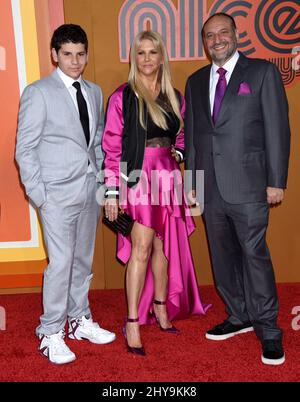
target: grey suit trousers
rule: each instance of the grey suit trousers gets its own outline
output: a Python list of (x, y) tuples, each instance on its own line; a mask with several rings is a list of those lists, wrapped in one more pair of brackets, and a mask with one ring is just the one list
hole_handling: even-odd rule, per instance
[(210, 246), (214, 277), (218, 291), (225, 302), (229, 321), (236, 325), (251, 321), (257, 335), (261, 340), (272, 339), (281, 339), (282, 332), (277, 325), (278, 303), (274, 273), (266, 240), (266, 232), (268, 224), (269, 208), (267, 202), (260, 202), (244, 204), (231, 204), (224, 201), (221, 196), (215, 180), (212, 186), (212, 196), (210, 201), (205, 204), (204, 217)]
[(83, 188), (78, 194), (77, 199), (68, 205), (55, 202), (55, 196), (51, 197), (51, 189), (46, 186), (47, 200), (39, 209), (43, 230), (44, 238), (48, 253), (49, 263), (44, 273), (43, 294), (43, 301), (44, 313), (40, 319), (41, 325), (36, 329), (37, 334), (52, 335), (64, 328), (67, 318), (75, 318), (90, 314), (88, 295), (91, 280), (93, 275), (91, 270), (94, 252), (94, 248), (97, 224), (100, 213), (100, 208), (96, 200), (96, 182), (94, 174), (87, 174)]

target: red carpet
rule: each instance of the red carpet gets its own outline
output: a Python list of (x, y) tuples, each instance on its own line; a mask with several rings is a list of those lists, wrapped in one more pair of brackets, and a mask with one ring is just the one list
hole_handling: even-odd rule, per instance
[(91, 292), (90, 300), (94, 318), (105, 328), (113, 330), (117, 335), (117, 340), (109, 345), (94, 345), (88, 342), (67, 340), (68, 344), (77, 355), (77, 360), (69, 365), (59, 366), (50, 364), (47, 359), (42, 357), (37, 351), (38, 343), (34, 333), (41, 310), (41, 294), (0, 296), (0, 306), (5, 307), (7, 316), (7, 331), (0, 331), (0, 381), (44, 381), (112, 382), (161, 381), (171, 382), (252, 381), (300, 381), (300, 331), (293, 330), (291, 324), (295, 317), (292, 313), (293, 306), (300, 306), (300, 284), (280, 284), (278, 288), (281, 308), (280, 312), (279, 323), (285, 332), (284, 341), (287, 361), (282, 366), (274, 367), (263, 365), (260, 361), (261, 347), (254, 333), (244, 334), (225, 341), (214, 342), (205, 339), (204, 334), (207, 329), (225, 318), (224, 307), (213, 287), (201, 287), (201, 294), (204, 302), (214, 303), (207, 315), (176, 322), (176, 326), (182, 331), (179, 336), (163, 333), (155, 326), (142, 326), (142, 336), (147, 354), (145, 358), (131, 355), (126, 351), (121, 332), (125, 312), (123, 290), (104, 290)]

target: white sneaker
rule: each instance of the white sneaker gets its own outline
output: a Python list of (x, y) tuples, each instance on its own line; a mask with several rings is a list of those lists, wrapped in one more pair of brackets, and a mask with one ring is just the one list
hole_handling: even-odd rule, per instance
[(77, 319), (69, 319), (69, 328), (68, 335), (70, 339), (84, 340), (84, 339), (96, 344), (107, 344), (112, 342), (116, 339), (116, 335), (112, 332), (110, 332), (100, 327), (98, 323), (93, 322), (92, 318), (87, 318), (84, 316)]
[(76, 358), (75, 354), (69, 349), (64, 340), (65, 334), (64, 330), (62, 330), (57, 333), (49, 336), (40, 334), (38, 336), (41, 342), (39, 348), (40, 352), (45, 356), (53, 363), (58, 364), (62, 364), (69, 363), (75, 360)]

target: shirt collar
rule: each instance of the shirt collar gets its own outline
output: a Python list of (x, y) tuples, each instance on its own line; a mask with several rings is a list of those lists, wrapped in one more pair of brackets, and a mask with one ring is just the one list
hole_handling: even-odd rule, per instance
[(58, 67), (57, 68), (57, 72), (59, 76), (62, 80), (68, 90), (71, 86), (72, 88), (73, 83), (77, 81), (81, 84), (82, 84), (82, 80), (81, 76), (76, 80), (75, 80), (67, 75)]
[[(232, 73), (239, 58), (239, 53), (237, 50), (232, 57), (222, 66), (228, 73), (232, 74)], [(217, 74), (217, 69), (221, 68), (214, 63), (212, 65), (212, 69), (214, 74)]]

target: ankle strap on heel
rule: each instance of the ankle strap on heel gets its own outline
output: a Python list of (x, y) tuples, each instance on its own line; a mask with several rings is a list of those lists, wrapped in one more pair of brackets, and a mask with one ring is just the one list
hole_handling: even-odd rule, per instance
[(139, 320), (139, 318), (126, 318), (126, 322), (132, 323), (140, 321)]
[(166, 301), (164, 301), (154, 300), (153, 303), (159, 305), (166, 305)]

